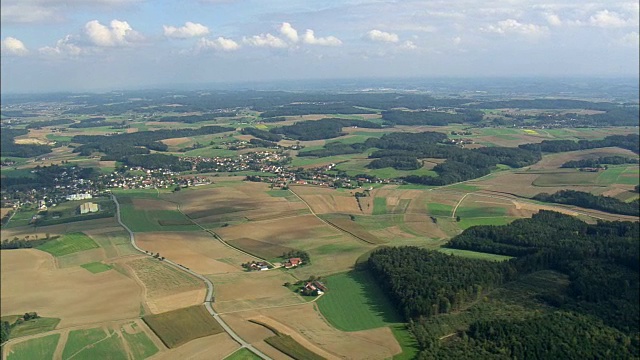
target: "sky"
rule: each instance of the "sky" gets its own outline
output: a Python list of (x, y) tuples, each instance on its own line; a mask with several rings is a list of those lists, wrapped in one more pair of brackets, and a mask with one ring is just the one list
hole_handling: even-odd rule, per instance
[(483, 77), (639, 77), (639, 4), (637, 0), (614, 0), (590, 2), (586, 0), (426, 0), (321, 0), (1, 0), (0, 15), (1, 61), (0, 82), (2, 92), (85, 91), (169, 86), (175, 84), (233, 83), (237, 82), (356, 78)]

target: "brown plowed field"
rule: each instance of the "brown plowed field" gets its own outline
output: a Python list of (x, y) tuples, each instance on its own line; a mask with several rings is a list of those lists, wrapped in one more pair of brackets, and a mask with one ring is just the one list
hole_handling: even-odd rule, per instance
[(227, 333), (222, 333), (193, 340), (177, 348), (160, 352), (149, 358), (149, 360), (171, 360), (178, 359), (201, 360), (222, 360), (240, 347)]
[(317, 214), (339, 213), (356, 214), (363, 214), (360, 209), (354, 196), (347, 192), (339, 192), (333, 189), (311, 186), (292, 186), (290, 189), (303, 199), (313, 210)]
[(56, 270), (53, 257), (42, 251), (31, 249), (0, 251), (1, 269), (1, 314), (19, 314), (34, 311), (43, 316), (61, 318), (60, 327), (70, 326), (138, 317), (142, 298), (141, 290), (135, 281), (114, 270), (94, 274), (80, 267)]

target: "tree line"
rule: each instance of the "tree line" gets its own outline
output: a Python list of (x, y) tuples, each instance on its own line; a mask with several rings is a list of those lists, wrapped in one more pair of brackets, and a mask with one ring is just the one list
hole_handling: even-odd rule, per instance
[(532, 198), (539, 201), (571, 205), (613, 213), (619, 214), (636, 216), (640, 215), (640, 200), (637, 199), (628, 203), (612, 197), (601, 195), (596, 195), (586, 192), (571, 190), (561, 190), (553, 194), (541, 193), (536, 195)]
[(272, 128), (270, 132), (274, 134), (280, 134), (293, 139), (304, 141), (334, 138), (346, 134), (341, 131), (345, 127), (353, 126), (365, 128), (379, 128), (383, 127), (379, 124), (363, 120), (355, 120), (335, 118), (326, 118), (321, 120), (311, 121), (304, 121), (298, 122), (292, 125)]
[(454, 123), (477, 123), (483, 120), (483, 113), (479, 111), (458, 109), (456, 112), (430, 111), (414, 111), (392, 110), (382, 112), (382, 119), (394, 125), (420, 125), (443, 126)]
[(636, 164), (639, 162), (638, 159), (633, 159), (628, 157), (620, 156), (605, 156), (592, 159), (572, 160), (564, 163), (561, 167), (564, 168), (596, 168), (601, 167), (604, 165)]
[(251, 127), (245, 127), (247, 128), (243, 128), (240, 132), (243, 134), (247, 135), (251, 135), (255, 137), (260, 139), (265, 140), (272, 142), (277, 142), (281, 140), (282, 140), (282, 136), (271, 132)]
[(51, 147), (46, 145), (30, 144), (15, 144), (15, 137), (26, 134), (30, 131), (26, 129), (17, 129), (3, 128), (0, 132), (0, 155), (4, 157), (12, 156), (13, 157), (26, 158), (40, 156), (52, 152)]
[(608, 147), (618, 147), (639, 153), (640, 143), (640, 135), (636, 134), (629, 134), (627, 135), (610, 135), (601, 140), (581, 140), (577, 141), (569, 140), (545, 140), (540, 143), (525, 144), (519, 145), (519, 148), (537, 152), (554, 153)]

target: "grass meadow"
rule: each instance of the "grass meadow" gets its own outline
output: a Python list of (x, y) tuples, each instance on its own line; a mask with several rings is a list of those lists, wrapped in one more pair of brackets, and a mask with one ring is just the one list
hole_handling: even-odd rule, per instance
[(245, 348), (241, 348), (225, 358), (223, 359), (226, 360), (260, 360), (261, 358), (249, 350)]
[(83, 268), (91, 272), (92, 273), (100, 273), (106, 271), (107, 271), (113, 268), (112, 266), (99, 262), (93, 262), (80, 265)]
[(94, 328), (88, 329), (74, 330), (70, 331), (68, 338), (63, 351), (62, 359), (67, 359), (72, 358), (77, 360), (110, 359), (129, 359), (124, 349), (124, 345), (118, 336), (117, 332), (109, 329), (107, 334), (103, 328)]
[(7, 353), (7, 360), (22, 360), (45, 359), (52, 359), (61, 334), (53, 334), (47, 336), (36, 338), (21, 342), (11, 346), (11, 351)]
[[(12, 327), (11, 334), (11, 338), (15, 338), (25, 336), (33, 335), (50, 331), (55, 329), (61, 319), (57, 318), (39, 317), (39, 318), (26, 321), (16, 325)], [(15, 322), (15, 321), (19, 316), (3, 316), (2, 319), (4, 321), (8, 321), (10, 324)]]
[(95, 241), (83, 233), (78, 232), (76, 233), (72, 233), (66, 234), (59, 238), (45, 243), (37, 247), (37, 249), (47, 252), (57, 257), (100, 247)]
[(477, 259), (495, 261), (503, 261), (511, 259), (513, 257), (507, 256), (488, 253), (484, 253), (466, 250), (455, 249), (445, 248), (439, 248), (438, 251), (447, 254), (463, 257)]
[(398, 323), (403, 321), (389, 300), (367, 272), (361, 271), (354, 271), (346, 273), (332, 275), (324, 279), (329, 290), (317, 301), (320, 310), (327, 320), (336, 328), (345, 331), (356, 331), (376, 328)]
[(282, 334), (278, 334), (267, 338), (264, 341), (278, 350), (294, 359), (315, 360), (320, 360), (324, 359), (324, 358), (312, 352), (304, 347), (294, 340), (291, 336)]

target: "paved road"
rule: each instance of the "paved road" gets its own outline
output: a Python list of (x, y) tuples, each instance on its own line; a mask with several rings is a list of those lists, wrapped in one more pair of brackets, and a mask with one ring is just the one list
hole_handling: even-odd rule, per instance
[[(217, 312), (213, 308), (211, 304), (213, 293), (213, 283), (207, 278), (165, 258), (164, 262), (169, 264), (202, 280), (207, 285), (207, 291), (204, 304), (206, 309), (229, 335), (244, 348), (246, 348), (261, 358), (267, 360), (272, 360), (272, 359), (242, 339), (222, 320)], [(134, 234), (121, 220), (120, 205), (115, 196), (111, 195), (113, 200), (116, 205), (116, 214), (117, 220), (122, 227), (129, 233), (131, 245), (137, 250), (143, 253), (147, 254), (147, 252), (136, 245)]]

